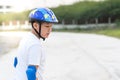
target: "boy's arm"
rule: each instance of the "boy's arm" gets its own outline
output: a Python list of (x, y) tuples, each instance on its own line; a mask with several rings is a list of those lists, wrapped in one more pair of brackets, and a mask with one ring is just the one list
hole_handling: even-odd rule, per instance
[(28, 80), (37, 80), (36, 76), (36, 72), (38, 68), (38, 66), (33, 65), (29, 65), (27, 68), (26, 72)]

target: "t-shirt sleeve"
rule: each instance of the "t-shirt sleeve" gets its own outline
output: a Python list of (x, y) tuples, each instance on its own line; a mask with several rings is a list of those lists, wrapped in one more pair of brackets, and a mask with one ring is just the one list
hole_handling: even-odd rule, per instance
[(28, 65), (39, 65), (40, 63), (42, 51), (41, 47), (39, 45), (35, 45), (29, 48), (28, 59)]

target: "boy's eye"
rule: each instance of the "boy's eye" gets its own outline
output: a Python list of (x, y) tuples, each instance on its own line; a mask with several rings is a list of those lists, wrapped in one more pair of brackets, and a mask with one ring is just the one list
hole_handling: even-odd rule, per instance
[(48, 28), (49, 28), (49, 26), (45, 26)]
[(47, 26), (45, 27), (50, 28), (52, 26)]

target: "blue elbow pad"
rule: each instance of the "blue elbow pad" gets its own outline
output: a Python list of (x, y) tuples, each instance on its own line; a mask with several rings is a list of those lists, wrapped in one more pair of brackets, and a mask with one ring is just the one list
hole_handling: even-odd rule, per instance
[(18, 63), (17, 57), (15, 57), (14, 60), (14, 66), (16, 69), (16, 67)]
[(34, 66), (28, 66), (27, 70), (26, 71), (27, 76), (28, 80), (36, 80), (36, 67)]

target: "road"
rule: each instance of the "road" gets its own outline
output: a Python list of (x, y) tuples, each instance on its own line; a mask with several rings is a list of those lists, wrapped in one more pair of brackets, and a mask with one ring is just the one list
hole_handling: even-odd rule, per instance
[[(115, 38), (102, 35), (91, 34), (81, 33), (63, 33), (53, 32), (48, 39), (45, 40), (47, 41), (42, 42), (45, 47), (46, 53), (46, 62), (45, 79), (48, 80), (120, 80), (120, 48), (120, 39)], [(0, 57), (0, 80), (6, 80), (10, 79), (9, 77), (15, 76), (12, 74), (14, 70), (13, 66), (12, 68), (13, 57), (16, 55), (17, 49), (13, 49), (12, 51), (7, 54), (3, 55), (5, 56)], [(22, 33), (22, 36), (24, 34), (26, 33)], [(21, 35), (19, 35), (20, 36), (21, 38)]]

